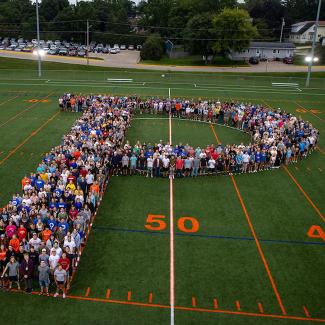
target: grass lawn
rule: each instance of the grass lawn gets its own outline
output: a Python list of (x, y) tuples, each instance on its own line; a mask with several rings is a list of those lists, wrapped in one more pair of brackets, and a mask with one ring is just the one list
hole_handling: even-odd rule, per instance
[[(290, 76), (272, 75), (268, 76), (171, 73), (161, 77), (161, 72), (148, 72), (125, 70), (73, 70), (76, 66), (46, 63), (43, 80), (36, 79), (33, 62), (24, 65), (20, 60), (0, 60), (0, 207), (7, 202), (12, 193), (19, 191), (21, 177), (35, 169), (43, 153), (60, 143), (61, 136), (69, 130), (78, 114), (58, 113), (57, 97), (65, 92), (85, 93), (136, 94), (143, 96), (197, 97), (260, 103), (292, 112), (313, 123), (321, 132), (319, 148), (305, 160), (288, 168), (234, 177), (206, 177), (195, 179), (178, 179), (174, 181), (175, 275), (175, 324), (314, 324), (318, 320), (325, 321), (324, 293), (325, 243), (321, 238), (309, 238), (306, 233), (313, 224), (325, 228), (323, 216), (325, 209), (325, 171), (324, 160), (325, 82), (321, 74), (314, 81), (315, 89), (304, 89), (302, 74), (293, 77), (302, 85), (300, 89), (273, 89), (270, 80), (290, 80)], [(71, 288), (70, 297), (65, 300), (13, 293), (0, 292), (1, 319), (4, 323), (15, 324), (24, 321), (29, 324), (39, 324), (40, 320), (50, 324), (60, 323), (67, 324), (85, 323), (94, 324), (165, 324), (170, 322), (170, 268), (169, 205), (170, 187), (169, 180), (135, 176), (111, 178)], [(169, 132), (168, 120), (160, 115), (143, 114), (134, 116), (126, 138), (132, 143), (137, 141), (148, 142), (167, 141)], [(181, 142), (201, 147), (217, 142), (208, 124), (172, 119), (172, 135), (174, 144)], [(236, 130), (215, 125), (215, 131), (222, 143), (249, 143), (249, 136)], [(162, 230), (149, 230), (145, 227), (149, 214), (162, 215), (166, 225)], [(196, 218), (200, 228), (194, 233), (183, 231), (191, 228), (191, 222), (185, 221), (182, 228), (179, 220), (184, 217)], [(133, 78), (131, 84), (114, 84), (107, 82), (107, 78), (124, 78)], [(279, 299), (287, 313), (283, 317)], [(5, 70), (1, 62), (9, 63)], [(38, 318), (37, 310), (43, 311)]]

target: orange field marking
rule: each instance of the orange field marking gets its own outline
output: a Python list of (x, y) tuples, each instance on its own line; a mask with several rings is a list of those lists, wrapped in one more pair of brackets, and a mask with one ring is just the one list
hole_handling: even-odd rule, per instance
[(263, 305), (260, 303), (258, 303), (258, 306), (260, 313), (264, 314), (264, 312)]
[(196, 302), (196, 298), (194, 297), (192, 297), (192, 307), (196, 307), (197, 306)]
[(90, 293), (90, 287), (88, 287), (85, 294), (85, 297), (88, 297)]
[(128, 301), (131, 301), (132, 294), (131, 291), (128, 291), (127, 298)]
[(14, 154), (23, 146), (34, 136), (47, 126), (54, 118), (60, 114), (60, 110), (53, 115), (44, 123), (37, 129), (30, 134), (27, 138), (18, 145), (11, 150), (7, 156), (6, 156), (1, 160), (0, 161), (0, 166), (6, 161)]
[(0, 103), (0, 106), (2, 106), (7, 103), (19, 97), (21, 95), (16, 95), (18, 96), (15, 96), (4, 101)]
[(213, 299), (214, 305), (214, 309), (218, 309), (218, 302), (217, 298), (215, 298)]
[(306, 317), (310, 318), (311, 317), (309, 312), (305, 306), (303, 306), (304, 314), (305, 312)]
[(239, 302), (237, 299), (236, 304), (236, 308), (239, 312), (241, 309), (240, 300)]
[(153, 301), (153, 295), (150, 291), (149, 296), (148, 302), (151, 304)]
[(107, 299), (111, 298), (110, 297), (111, 290), (109, 289), (107, 289), (106, 293), (106, 297), (105, 295), (106, 299)]
[[(286, 311), (282, 302), (282, 300), (276, 286), (275, 282), (271, 273), (263, 252), (259, 242), (256, 235), (255, 231), (249, 216), (245, 205), (242, 197), (239, 191), (239, 189), (233, 175), (230, 175), (231, 179), (237, 195), (238, 199), (239, 200), (246, 218), (252, 234), (259, 253), (268, 276), (275, 295), (283, 315), (286, 315)], [(219, 141), (218, 137), (212, 125), (211, 129), (213, 132), (218, 143), (220, 144), (220, 139)]]
[[(15, 119), (27, 111), (36, 106), (39, 102), (37, 102), (35, 103), (23, 110), (13, 116), (6, 121), (1, 124), (0, 123), (0, 127), (1, 127), (7, 124), (11, 121)], [(49, 96), (54, 93), (52, 92), (48, 94), (45, 98), (49, 97)]]
[[(325, 323), (325, 319), (307, 317), (295, 316), (284, 315), (270, 314), (265, 314), (249, 312), (216, 309), (198, 308), (178, 306), (173, 307), (177, 310), (200, 312), (217, 313), (223, 314), (238, 315), (254, 317), (267, 318), (283, 319), (287, 319), (303, 321), (309, 321)], [(139, 302), (126, 301), (114, 300), (109, 300), (101, 298), (94, 298), (78, 296), (68, 295), (67, 298), (72, 299), (97, 302), (118, 304), (127, 305), (132, 305), (142, 307), (147, 307), (158, 308), (169, 309), (172, 307), (169, 305), (155, 304), (151, 304)], [(33, 294), (39, 294), (39, 292), (33, 292)]]
[(210, 123), (210, 127), (218, 144), (221, 144), (221, 142), (217, 135), (213, 125), (211, 124)]
[(293, 182), (294, 182), (301, 192), (305, 197), (310, 204), (314, 209), (316, 212), (325, 223), (325, 219), (323, 215), (315, 204), (303, 189), (302, 187), (291, 173), (286, 166), (283, 166), (284, 169), (288, 175), (289, 175)]
[(300, 107), (305, 110), (309, 113), (311, 114), (318, 119), (323, 122), (325, 122), (325, 120), (320, 117), (313, 112), (315, 110), (309, 110), (304, 107), (297, 102), (295, 101), (293, 101), (294, 103)]

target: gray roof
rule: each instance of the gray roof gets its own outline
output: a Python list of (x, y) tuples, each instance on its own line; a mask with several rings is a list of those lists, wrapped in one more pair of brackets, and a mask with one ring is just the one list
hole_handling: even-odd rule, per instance
[(296, 32), (291, 32), (291, 34), (297, 35), (301, 35), (305, 32), (311, 27), (316, 24), (313, 22), (307, 22), (305, 25)]
[(278, 49), (294, 49), (295, 47), (294, 43), (288, 42), (252, 42), (250, 44), (250, 48), (259, 48)]

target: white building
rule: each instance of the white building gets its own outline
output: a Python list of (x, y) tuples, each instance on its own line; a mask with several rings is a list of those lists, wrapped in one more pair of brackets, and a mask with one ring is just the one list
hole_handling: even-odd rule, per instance
[[(314, 33), (315, 26), (315, 22), (313, 21), (303, 21), (305, 22), (300, 22), (292, 25), (291, 27), (291, 31), (289, 37), (289, 39), (291, 42), (303, 44), (312, 42)], [(319, 21), (319, 23), (317, 31), (317, 36), (316, 41), (320, 41), (321, 37), (325, 37), (325, 21)]]
[(270, 60), (281, 59), (288, 57), (293, 57), (295, 47), (293, 43), (281, 42), (251, 42), (249, 48), (244, 50), (240, 52), (232, 52), (229, 57), (233, 60), (246, 60), (252, 57), (257, 57)]

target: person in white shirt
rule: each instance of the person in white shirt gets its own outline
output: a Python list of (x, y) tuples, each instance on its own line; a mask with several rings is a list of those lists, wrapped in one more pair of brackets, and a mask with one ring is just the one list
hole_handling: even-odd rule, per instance
[(147, 158), (147, 176), (145, 177), (149, 177), (149, 174), (152, 178), (153, 176), (153, 160), (152, 156), (151, 156)]
[(60, 258), (61, 257), (57, 254), (56, 250), (51, 250), (51, 254), (49, 258), (49, 264), (51, 272), (53, 273), (56, 268), (58, 264), (58, 262)]
[(37, 234), (35, 233), (33, 233), (33, 237), (29, 240), (29, 245), (34, 247), (35, 251), (38, 251), (39, 247), (41, 243), (41, 239), (37, 237)]
[(216, 164), (215, 160), (211, 157), (209, 161), (208, 162), (208, 166), (209, 170), (211, 173), (215, 171), (215, 164)]

